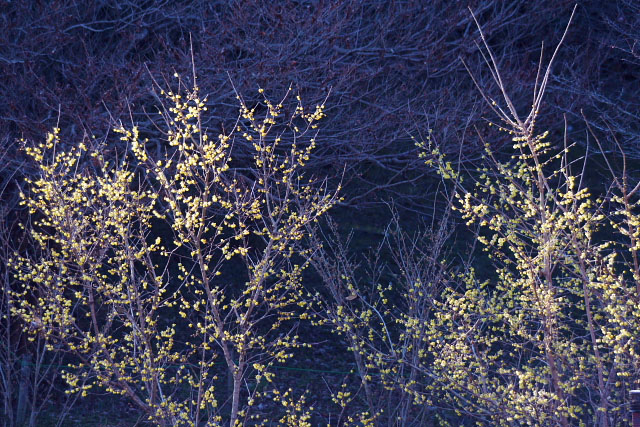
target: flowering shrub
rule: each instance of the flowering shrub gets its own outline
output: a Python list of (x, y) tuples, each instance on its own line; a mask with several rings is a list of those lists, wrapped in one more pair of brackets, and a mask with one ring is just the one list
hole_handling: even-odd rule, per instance
[(418, 143), (423, 160), (439, 174), (451, 195), (449, 207), (470, 229), (489, 260), (490, 272), (480, 258), (459, 263), (456, 270), (447, 254), (447, 214), (432, 233), (412, 237), (403, 232), (397, 223), (386, 228), (382, 246), (391, 253), (392, 263), (382, 263), (379, 257), (368, 258), (361, 267), (338, 237), (314, 261), (328, 289), (326, 319), (347, 342), (362, 382), (363, 398), (372, 412), (389, 425), (421, 425), (438, 417), (443, 425), (459, 422), (461, 416), (475, 420), (479, 425), (587, 425), (610, 426), (623, 424), (627, 416), (628, 390), (639, 387), (640, 361), (635, 331), (640, 330), (640, 278), (637, 186), (632, 185), (623, 153), (623, 172), (618, 174), (605, 158), (613, 177), (613, 185), (604, 194), (594, 195), (586, 186), (589, 158), (576, 158), (569, 143), (553, 145), (548, 133), (538, 133), (535, 127), (551, 69), (539, 69), (532, 107), (525, 117), (519, 115), (505, 88), (495, 58), (485, 42), (487, 60), (504, 101), (500, 103), (481, 93), (499, 119), (498, 129), (512, 138), (512, 151), (496, 155), (487, 143), (480, 164), (466, 172), (447, 158), (430, 133)]
[(456, 201), (453, 205), (469, 226), (478, 226), (477, 240), (493, 262), (495, 272), (488, 281), (477, 280), (473, 267), (460, 275), (460, 287), (445, 290), (431, 323), (433, 340), (428, 343), (432, 360), (430, 373), (457, 409), (494, 425), (620, 425), (625, 418), (628, 390), (638, 386), (640, 361), (634, 333), (640, 326), (640, 290), (637, 200), (630, 186), (626, 166), (620, 177), (612, 168), (613, 185), (607, 194), (596, 198), (586, 186), (588, 158), (572, 158), (569, 144), (552, 146), (547, 133), (537, 134), (535, 124), (550, 71), (543, 74), (534, 94), (533, 107), (526, 118), (519, 116), (500, 82), (500, 75), (496, 63), (492, 62), (492, 71), (504, 97), (504, 106), (490, 101), (501, 122), (500, 129), (513, 137), (512, 155), (507, 160), (496, 157), (487, 146), (483, 165), (468, 177), (453, 168), (432, 142), (419, 143), (427, 162), (438, 169), (442, 177), (453, 183)]
[[(46, 337), (49, 349), (72, 353), (77, 360), (75, 368), (62, 373), (72, 392), (85, 394), (94, 387), (127, 397), (157, 425), (219, 425), (226, 419), (230, 425), (240, 425), (253, 417), (252, 408), (264, 396), (261, 388), (246, 389), (246, 382), (272, 384), (274, 374), (269, 366), (292, 357), (292, 349), (305, 345), (296, 334), (296, 325), (308, 317), (311, 300), (300, 283), (310, 249), (300, 245), (308, 227), (336, 202), (336, 194), (302, 172), (315, 143), (316, 122), (323, 117), (323, 104), (308, 113), (299, 102), (283, 124), (286, 99), (274, 104), (262, 93), (262, 102), (250, 107), (239, 97), (240, 115), (231, 132), (212, 136), (204, 126), (205, 102), (195, 88), (179, 93), (161, 91), (170, 104), (160, 112), (166, 121), (165, 138), (153, 156), (138, 127), (114, 129), (129, 149), (112, 163), (86, 141), (63, 151), (57, 128), (41, 144), (24, 146), (39, 167), (38, 178), (31, 181), (23, 200), (33, 216), (32, 236), (40, 247), (41, 257), (15, 256), (11, 263), (23, 288), (13, 292), (16, 313), (34, 334)], [(254, 147), (254, 167), (245, 173), (231, 168), (233, 138), (243, 138)], [(220, 375), (229, 379), (229, 405), (219, 399)], [(286, 420), (305, 420), (305, 413), (291, 412)], [(283, 145), (282, 134), (292, 135), (293, 144)], [(275, 395), (291, 399), (290, 393)]]

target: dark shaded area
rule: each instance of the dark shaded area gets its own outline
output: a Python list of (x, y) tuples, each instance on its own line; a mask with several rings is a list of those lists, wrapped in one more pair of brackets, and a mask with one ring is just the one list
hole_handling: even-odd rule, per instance
[[(506, 87), (523, 89), (512, 96), (523, 109), (527, 108), (543, 41), (547, 59), (563, 31), (574, 1), (499, 2), (485, 1), (456, 2), (386, 1), (187, 2), (101, 1), (4, 2), (0, 12), (3, 28), (0, 45), (2, 148), (10, 153), (4, 175), (25, 168), (15, 142), (18, 137), (36, 142), (59, 121), (66, 141), (77, 141), (86, 134), (102, 136), (116, 120), (133, 121), (153, 134), (153, 128), (143, 111), (154, 112), (150, 76), (190, 75), (192, 45), (199, 86), (209, 95), (213, 127), (230, 121), (238, 114), (231, 82), (244, 97), (255, 93), (259, 85), (277, 96), (292, 84), (311, 107), (329, 95), (327, 115), (313, 164), (321, 175), (345, 176), (348, 205), (362, 209), (392, 198), (403, 207), (418, 210), (429, 205), (430, 189), (408, 133), (432, 127), (436, 139), (454, 153), (462, 143), (465, 158), (477, 157), (480, 145), (473, 127), (481, 123), (485, 109), (462, 63), (463, 59), (478, 78), (481, 86), (491, 94), (490, 80), (476, 45), (479, 36), (467, 7), (471, 7), (482, 25), (502, 69)], [(637, 136), (638, 22), (640, 14), (636, 3), (584, 1), (579, 6), (547, 95), (546, 123), (557, 123), (561, 114), (567, 114), (573, 130), (581, 127), (580, 109), (591, 119), (605, 119), (628, 149), (628, 155), (640, 156), (633, 142)]]

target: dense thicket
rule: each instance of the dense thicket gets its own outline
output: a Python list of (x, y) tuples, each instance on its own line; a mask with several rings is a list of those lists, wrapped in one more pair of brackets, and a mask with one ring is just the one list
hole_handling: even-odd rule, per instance
[[(513, 94), (518, 106), (526, 109), (531, 100), (523, 96), (533, 84), (542, 41), (549, 47), (556, 43), (574, 3), (570, 1), (435, 1), (288, 1), (275, 3), (258, 1), (200, 1), (188, 2), (92, 1), (59, 0), (53, 1), (6, 2), (0, 9), (3, 29), (0, 39), (2, 150), (6, 157), (4, 175), (24, 169), (14, 141), (20, 137), (35, 141), (60, 121), (62, 131), (76, 141), (86, 133), (101, 136), (115, 119), (129, 120), (130, 108), (139, 127), (151, 133), (155, 130), (143, 111), (151, 107), (150, 78), (190, 69), (192, 48), (201, 86), (209, 96), (212, 126), (236, 111), (231, 81), (241, 94), (261, 86), (280, 95), (292, 84), (311, 104), (330, 96), (327, 113), (334, 118), (315, 156), (314, 167), (328, 175), (344, 175), (351, 206), (365, 206), (394, 197), (395, 201), (414, 208), (430, 204), (415, 153), (406, 130), (431, 127), (446, 149), (455, 152), (464, 141), (464, 155), (473, 158), (480, 151), (473, 127), (481, 122), (485, 110), (461, 60), (479, 77), (481, 86), (490, 91), (491, 84), (476, 46), (478, 35), (467, 6), (474, 10), (502, 67), (507, 87), (524, 89)], [(571, 127), (581, 129), (580, 109), (594, 119), (605, 119), (632, 156), (640, 155), (633, 142), (637, 137), (637, 45), (640, 15), (636, 1), (580, 1), (575, 20), (557, 63), (548, 92), (546, 115), (568, 114)]]

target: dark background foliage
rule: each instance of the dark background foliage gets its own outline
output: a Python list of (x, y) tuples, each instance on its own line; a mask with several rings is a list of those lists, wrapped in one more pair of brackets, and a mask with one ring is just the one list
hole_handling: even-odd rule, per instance
[[(154, 112), (150, 76), (190, 75), (192, 47), (199, 86), (209, 95), (212, 128), (233, 119), (237, 112), (232, 84), (245, 96), (255, 93), (258, 86), (277, 96), (291, 84), (311, 106), (329, 96), (327, 119), (313, 165), (321, 175), (344, 176), (348, 206), (364, 209), (391, 198), (404, 207), (419, 211), (428, 204), (432, 192), (408, 134), (432, 127), (435, 138), (452, 152), (462, 151), (467, 160), (475, 157), (481, 147), (474, 126), (483, 124), (484, 107), (463, 64), (463, 59), (490, 95), (492, 88), (476, 43), (480, 38), (467, 6), (472, 8), (488, 37), (509, 88), (522, 88), (512, 95), (523, 109), (527, 108), (543, 41), (547, 59), (568, 21), (574, 1), (364, 1), (98, 1), (56, 0), (46, 1), (3, 2), (0, 8), (0, 69), (1, 119), (0, 147), (5, 157), (3, 177), (28, 170), (16, 146), (17, 137), (37, 141), (59, 121), (66, 141), (77, 141), (86, 134), (102, 136), (116, 120), (132, 121), (152, 133), (153, 128), (144, 111)], [(638, 156), (638, 106), (637, 95), (640, 9), (634, 0), (611, 2), (581, 1), (547, 94), (546, 120), (553, 125), (565, 113), (573, 129), (581, 128), (581, 109), (602, 127), (611, 126), (631, 156)]]

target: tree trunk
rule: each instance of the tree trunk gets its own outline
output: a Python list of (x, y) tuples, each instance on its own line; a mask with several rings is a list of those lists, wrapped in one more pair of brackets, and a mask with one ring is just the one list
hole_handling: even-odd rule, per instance
[(29, 354), (24, 354), (21, 359), (20, 380), (18, 391), (18, 399), (16, 411), (16, 425), (23, 425), (26, 420), (26, 411), (29, 404), (29, 386), (31, 370), (31, 358)]

